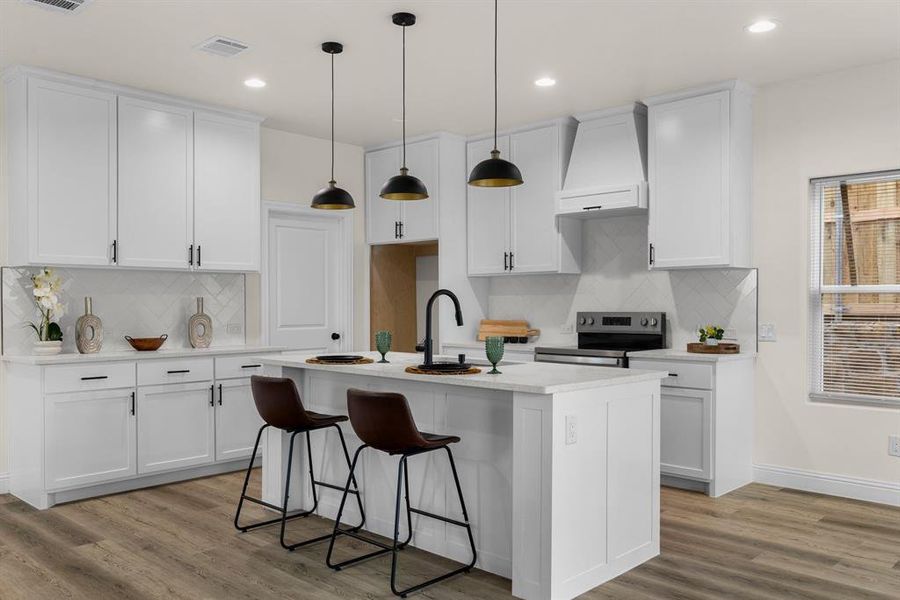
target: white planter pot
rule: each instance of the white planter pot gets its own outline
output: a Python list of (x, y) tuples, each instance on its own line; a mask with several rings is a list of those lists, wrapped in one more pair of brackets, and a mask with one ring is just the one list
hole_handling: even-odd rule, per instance
[(33, 355), (53, 355), (61, 353), (62, 349), (62, 341), (35, 341), (33, 348)]
[(712, 338), (708, 338), (705, 340), (705, 344), (709, 346), (718, 346), (719, 342), (719, 340)]

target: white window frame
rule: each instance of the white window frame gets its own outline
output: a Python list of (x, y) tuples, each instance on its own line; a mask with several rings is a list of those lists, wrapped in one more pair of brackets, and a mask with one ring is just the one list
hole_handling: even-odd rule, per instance
[(822, 280), (822, 259), (823, 221), (822, 216), (824, 195), (817, 192), (821, 186), (843, 182), (856, 184), (888, 178), (900, 178), (900, 169), (844, 176), (810, 179), (810, 245), (809, 266), (810, 276), (809, 299), (809, 400), (815, 402), (850, 404), (900, 408), (900, 398), (881, 396), (827, 392), (823, 392), (824, 378), (822, 359), (824, 342), (822, 298), (824, 294), (868, 293), (900, 293), (900, 285), (823, 285)]

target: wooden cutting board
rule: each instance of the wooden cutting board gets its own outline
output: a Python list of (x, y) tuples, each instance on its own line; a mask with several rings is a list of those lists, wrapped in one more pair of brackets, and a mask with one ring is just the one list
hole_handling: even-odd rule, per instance
[(721, 342), (717, 345), (711, 346), (704, 343), (695, 342), (687, 344), (687, 351), (691, 353), (706, 354), (736, 354), (740, 352), (740, 345), (736, 343), (725, 342)]
[(485, 319), (480, 322), (478, 334), (478, 340), (483, 341), (488, 337), (492, 336), (513, 337), (533, 337), (540, 334), (540, 330), (530, 328), (528, 321), (520, 320), (495, 320)]

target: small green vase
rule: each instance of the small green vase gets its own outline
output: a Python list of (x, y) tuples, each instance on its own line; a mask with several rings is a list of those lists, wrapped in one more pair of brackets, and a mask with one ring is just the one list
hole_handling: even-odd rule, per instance
[(381, 359), (378, 363), (389, 363), (384, 356), (391, 350), (392, 339), (392, 335), (390, 331), (384, 330), (380, 330), (375, 333), (376, 350), (381, 354)]
[(488, 360), (492, 365), (493, 369), (487, 373), (489, 374), (502, 374), (496, 367), (502, 359), (504, 352), (504, 338), (501, 336), (488, 336), (485, 341), (485, 352)]

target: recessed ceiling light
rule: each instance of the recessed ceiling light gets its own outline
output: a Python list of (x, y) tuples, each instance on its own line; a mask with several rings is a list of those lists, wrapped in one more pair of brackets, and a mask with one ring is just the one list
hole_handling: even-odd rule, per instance
[(539, 87), (551, 87), (556, 84), (556, 80), (552, 78), (548, 77), (542, 77), (534, 81), (534, 84)]
[(249, 78), (244, 81), (244, 85), (251, 88), (262, 88), (266, 86), (266, 82), (264, 80), (257, 78)]
[(745, 27), (746, 31), (753, 33), (764, 33), (772, 31), (778, 27), (778, 23), (774, 21), (766, 19), (761, 19)]

